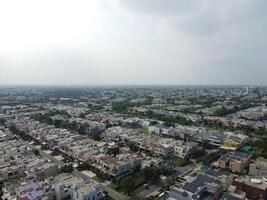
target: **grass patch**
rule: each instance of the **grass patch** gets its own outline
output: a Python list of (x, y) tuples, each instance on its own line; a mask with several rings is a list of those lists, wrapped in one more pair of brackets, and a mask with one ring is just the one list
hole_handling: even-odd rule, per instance
[(122, 190), (119, 184), (119, 182), (113, 182), (108, 185), (106, 186), (112, 189), (117, 191), (118, 192), (122, 192)]
[(134, 196), (144, 191), (145, 190), (143, 186), (143, 184), (140, 185), (133, 190), (130, 195), (133, 196)]
[(139, 130), (143, 133), (147, 133), (145, 134), (149, 133), (149, 129), (145, 127), (143, 128), (142, 128)]
[(105, 180), (100, 177), (96, 176), (95, 175), (92, 179), (96, 181), (97, 182), (101, 182), (101, 183), (105, 181)]

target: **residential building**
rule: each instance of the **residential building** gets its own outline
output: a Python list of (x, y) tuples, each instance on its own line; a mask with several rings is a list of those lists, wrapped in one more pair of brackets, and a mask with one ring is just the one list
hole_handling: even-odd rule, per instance
[(267, 184), (266, 179), (262, 178), (255, 178), (247, 176), (243, 177), (240, 177), (234, 180), (233, 186), (234, 184), (237, 188), (237, 189), (246, 193), (246, 197), (251, 200), (266, 200), (267, 198)]
[(217, 163), (215, 163), (219, 165), (217, 166), (224, 169), (229, 169), (234, 172), (240, 173), (244, 171), (249, 165), (251, 160), (251, 155), (249, 154), (244, 153), (236, 151), (231, 151), (221, 156)]
[(258, 158), (250, 164), (249, 169), (249, 175), (257, 177), (263, 177), (267, 178), (267, 159), (265, 159), (261, 157)]

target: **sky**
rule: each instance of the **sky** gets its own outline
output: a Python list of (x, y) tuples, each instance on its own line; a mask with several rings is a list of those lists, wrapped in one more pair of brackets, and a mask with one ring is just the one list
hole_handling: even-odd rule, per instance
[(20, 0), (0, 0), (0, 85), (107, 85), (112, 84), (126, 85), (175, 84), (204, 85), (212, 84), (221, 85), (267, 85), (267, 0), (139, 0)]

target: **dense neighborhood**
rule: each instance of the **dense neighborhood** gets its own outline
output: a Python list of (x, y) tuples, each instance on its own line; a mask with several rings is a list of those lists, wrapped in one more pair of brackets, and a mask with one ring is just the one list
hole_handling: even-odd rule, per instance
[(35, 87), (3, 87), (0, 91), (0, 171), (1, 199), (6, 200), (18, 199), (23, 200), (101, 200), (108, 199), (184, 200), (267, 200), (267, 88), (250, 86), (246, 87), (236, 86), (221, 87), (217, 86), (202, 87), (198, 86), (168, 86), (157, 87), (141, 86), (139, 87), (97, 87), (93, 88)]

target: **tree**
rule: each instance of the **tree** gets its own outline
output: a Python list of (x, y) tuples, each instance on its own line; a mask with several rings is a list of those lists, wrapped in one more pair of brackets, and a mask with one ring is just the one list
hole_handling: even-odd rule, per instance
[(86, 116), (85, 113), (81, 113), (79, 116), (80, 118), (85, 119)]
[(69, 165), (65, 165), (62, 167), (61, 168), (61, 172), (64, 173), (71, 173), (73, 171), (73, 167), (70, 163)]
[(127, 177), (125, 178), (121, 181), (120, 186), (127, 195), (129, 195), (130, 191), (134, 189), (135, 187), (135, 179), (132, 177)]
[(174, 123), (169, 121), (165, 121), (164, 124), (164, 126), (170, 127), (174, 127)]
[(3, 125), (5, 124), (6, 120), (2, 118), (0, 118), (0, 124)]
[(102, 139), (101, 136), (101, 132), (97, 132), (99, 133), (94, 133), (92, 137), (92, 139), (97, 140), (95, 141), (100, 141)]
[(108, 120), (106, 123), (106, 128), (109, 128), (113, 126)]
[(156, 198), (152, 196), (148, 196), (150, 197), (147, 197), (143, 200), (155, 200)]
[(33, 149), (33, 153), (37, 156), (41, 155), (40, 154), (40, 153), (38, 149)]
[(146, 180), (149, 181), (155, 182), (159, 177), (159, 173), (158, 172), (155, 168), (151, 167), (146, 167), (143, 169), (143, 173)]
[(90, 170), (90, 164), (89, 166), (88, 162), (83, 162), (79, 164), (77, 168), (79, 171), (88, 170)]
[(168, 177), (165, 182), (164, 184), (164, 188), (167, 190), (173, 185), (175, 184), (175, 178), (173, 177)]
[(128, 144), (128, 148), (129, 147), (131, 151), (135, 152), (139, 150), (138, 149), (135, 144), (134, 142), (129, 142)]
[(150, 125), (154, 125), (158, 124), (158, 121), (152, 121), (151, 120)]

